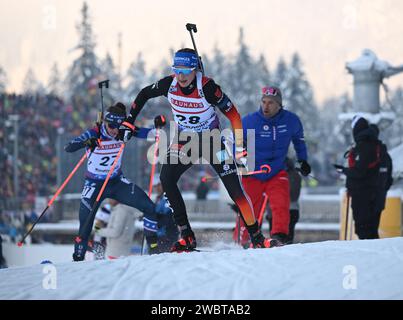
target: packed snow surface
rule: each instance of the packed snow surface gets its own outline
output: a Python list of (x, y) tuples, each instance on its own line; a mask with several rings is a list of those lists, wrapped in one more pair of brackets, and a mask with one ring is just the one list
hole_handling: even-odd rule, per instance
[(403, 299), (403, 238), (389, 238), (391, 239), (356, 241), (330, 241), (318, 243), (298, 244), (269, 249), (252, 249), (244, 250), (234, 245), (218, 244), (202, 252), (182, 253), (168, 253), (150, 256), (133, 256), (115, 260), (94, 261), (56, 264), (43, 264), (26, 267), (19, 267), (0, 270), (0, 299), (177, 299), (226, 299), (262, 299), (266, 300), (277, 299)]

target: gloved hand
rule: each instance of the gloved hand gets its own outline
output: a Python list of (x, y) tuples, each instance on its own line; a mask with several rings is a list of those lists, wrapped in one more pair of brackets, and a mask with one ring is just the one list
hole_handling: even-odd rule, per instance
[(166, 124), (166, 120), (164, 116), (163, 115), (159, 115), (154, 118), (154, 124), (155, 128), (161, 128), (165, 126)]
[(95, 148), (99, 146), (99, 142), (97, 138), (96, 137), (92, 137), (84, 141), (84, 145), (89, 148), (92, 153), (95, 149)]
[(247, 162), (247, 151), (245, 147), (236, 147), (235, 150), (235, 159), (238, 165), (242, 169), (248, 171)]
[(96, 220), (94, 224), (94, 231), (97, 232), (104, 227), (104, 223), (102, 221), (98, 220)]
[(337, 172), (342, 173), (344, 173), (345, 167), (341, 165), (337, 164), (333, 164), (334, 167), (336, 168)]
[(303, 160), (301, 160), (297, 162), (301, 163), (300, 164), (300, 170), (299, 170), (303, 176), (308, 176), (311, 172), (311, 168), (307, 161)]
[(126, 143), (126, 142), (130, 140), (130, 138), (134, 135), (137, 130), (136, 126), (135, 125), (130, 123), (131, 122), (124, 121), (119, 128), (119, 132), (117, 136), (117, 139), (122, 141)]

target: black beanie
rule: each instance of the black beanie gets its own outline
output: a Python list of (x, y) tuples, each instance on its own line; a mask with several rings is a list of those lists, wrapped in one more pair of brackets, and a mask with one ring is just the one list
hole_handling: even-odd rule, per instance
[(367, 120), (364, 118), (361, 117), (357, 119), (359, 120), (353, 120), (353, 136), (355, 136), (360, 132), (364, 130), (369, 128), (369, 124)]
[(124, 104), (120, 102), (118, 102), (108, 108), (107, 111), (114, 114), (119, 115), (126, 116), (126, 108)]

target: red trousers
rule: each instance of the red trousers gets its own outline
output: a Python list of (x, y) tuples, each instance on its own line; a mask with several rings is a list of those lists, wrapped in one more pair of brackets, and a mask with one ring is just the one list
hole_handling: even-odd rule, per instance
[[(288, 175), (286, 171), (282, 170), (277, 175), (266, 181), (262, 181), (252, 177), (243, 178), (242, 180), (243, 186), (252, 203), (256, 219), (263, 221), (264, 215), (266, 211), (261, 212), (265, 197), (265, 193), (268, 198), (268, 203), (272, 212), (272, 226), (271, 235), (278, 233), (288, 234), (288, 230), (290, 218), (289, 208), (290, 202), (290, 195)], [(233, 236), (234, 241), (238, 242), (238, 230), (240, 230), (240, 235), (241, 245), (247, 244), (249, 240), (249, 235), (241, 218), (237, 220)], [(240, 219), (240, 227), (237, 225)], [(260, 212), (263, 216), (259, 217)]]

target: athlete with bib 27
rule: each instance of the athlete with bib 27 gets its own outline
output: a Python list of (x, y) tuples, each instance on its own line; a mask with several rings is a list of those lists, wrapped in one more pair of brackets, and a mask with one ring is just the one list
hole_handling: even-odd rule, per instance
[[(116, 104), (108, 108), (102, 124), (86, 131), (80, 136), (74, 139), (64, 147), (66, 152), (74, 152), (85, 147), (90, 155), (88, 160), (84, 186), (82, 193), (79, 212), (80, 228), (80, 232), (83, 241), (76, 241), (73, 256), (73, 261), (80, 261), (84, 260), (88, 245), (88, 241), (95, 216), (89, 217), (92, 208), (105, 180), (122, 145), (122, 141), (116, 139), (119, 132), (119, 127), (126, 117), (126, 108), (121, 102)], [(121, 161), (122, 157), (120, 157), (112, 173), (100, 200), (99, 205), (106, 198), (114, 199), (123, 204), (138, 209), (144, 213), (144, 231), (149, 247), (149, 254), (159, 253), (157, 242), (157, 215), (155, 205), (141, 188), (124, 177), (121, 168)], [(134, 136), (145, 139), (151, 129), (145, 128), (134, 128)], [(95, 213), (98, 208), (94, 208)], [(159, 119), (158, 115), (155, 119)]]
[[(175, 221), (181, 231), (181, 238), (172, 245), (171, 252), (191, 251), (196, 249), (196, 240), (187, 217), (185, 204), (177, 184), (180, 177), (183, 173), (201, 158), (205, 159), (215, 170), (223, 183), (229, 194), (240, 210), (254, 248), (267, 248), (274, 245), (273, 241), (264, 238), (259, 229), (253, 212), (253, 208), (243, 189), (238, 175), (236, 161), (232, 161), (232, 156), (226, 149), (222, 139), (218, 145), (212, 144), (212, 139), (205, 139), (201, 138), (206, 131), (219, 130), (219, 119), (215, 109), (220, 110), (230, 121), (235, 134), (236, 150), (236, 159), (243, 163), (247, 154), (243, 144), (243, 134), (241, 118), (235, 106), (213, 79), (206, 77), (201, 73), (197, 55), (193, 49), (184, 48), (176, 52), (174, 58), (172, 68), (173, 74), (161, 79), (154, 84), (146, 87), (141, 90), (132, 104), (130, 114), (120, 129), (120, 136), (123, 141), (127, 141), (132, 136), (132, 126), (141, 110), (149, 99), (161, 96), (167, 97), (170, 104), (177, 127), (178, 137), (169, 147), (166, 158), (162, 166), (160, 177), (163, 187), (174, 213)], [(191, 144), (198, 140), (197, 152), (188, 148), (187, 144)], [(183, 131), (188, 134), (186, 138), (180, 138)]]

